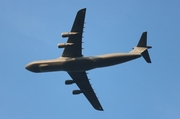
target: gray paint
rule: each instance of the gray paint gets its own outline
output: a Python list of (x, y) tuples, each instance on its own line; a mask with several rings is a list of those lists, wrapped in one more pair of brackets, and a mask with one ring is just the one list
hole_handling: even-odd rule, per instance
[(71, 32), (62, 34), (62, 37), (68, 37), (67, 43), (61, 44), (58, 45), (59, 48), (65, 48), (63, 52), (61, 57), (56, 59), (48, 60), (35, 61), (30, 63), (25, 66), (26, 69), (32, 72), (39, 73), (43, 72), (62, 71), (66, 71), (71, 76), (72, 80), (68, 80), (64, 83), (68, 85), (71, 84), (76, 83), (80, 90), (74, 90), (72, 94), (76, 94), (83, 93), (94, 108), (102, 111), (103, 109), (92, 88), (90, 84), (89, 80), (87, 76), (86, 71), (96, 68), (98, 68), (110, 66), (122, 63), (136, 59), (142, 56), (148, 63), (152, 63), (151, 62), (147, 49), (152, 47), (148, 46), (147, 45), (147, 32), (144, 32), (141, 37), (138, 44), (133, 50), (128, 53), (121, 53), (105, 54), (103, 55), (86, 57), (82, 55), (82, 38), (86, 9), (83, 9), (79, 10), (74, 21), (73, 28), (72, 26)]
[[(30, 63), (26, 65), (26, 69), (32, 72), (38, 73), (42, 72), (59, 71), (76, 72), (83, 71), (91, 70), (91, 69), (103, 67), (110, 66), (126, 62), (137, 58), (141, 57), (141, 56), (140, 52), (139, 54), (127, 53), (125, 54), (119, 53), (115, 54), (108, 54), (92, 57), (83, 57), (73, 58), (61, 57), (57, 59), (49, 60), (35, 61)], [(42, 70), (42, 69), (46, 69), (47, 70)]]

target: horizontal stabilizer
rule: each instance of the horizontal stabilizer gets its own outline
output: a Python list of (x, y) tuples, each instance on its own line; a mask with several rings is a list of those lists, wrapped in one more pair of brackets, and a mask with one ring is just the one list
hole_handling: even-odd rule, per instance
[(151, 63), (151, 60), (149, 55), (148, 50), (145, 50), (142, 54), (143, 58), (145, 59), (147, 63)]
[(143, 33), (137, 45), (131, 52), (132, 53), (140, 53), (146, 61), (147, 63), (151, 63), (151, 61), (148, 51), (148, 49), (153, 48), (151, 46), (147, 46), (147, 32), (143, 32)]

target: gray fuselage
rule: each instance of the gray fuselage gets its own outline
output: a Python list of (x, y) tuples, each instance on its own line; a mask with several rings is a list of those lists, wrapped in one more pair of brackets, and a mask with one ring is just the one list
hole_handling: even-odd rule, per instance
[(110, 66), (126, 62), (137, 58), (141, 57), (141, 54), (135, 53), (115, 53), (113, 54), (108, 54), (96, 56), (90, 57), (80, 57), (74, 58), (66, 57), (62, 57), (55, 59), (51, 60), (47, 60), (35, 61), (30, 63), (26, 65), (26, 69), (30, 71), (38, 73), (41, 72), (59, 71), (76, 72), (80, 71), (84, 71), (91, 70), (91, 69), (103, 67)]

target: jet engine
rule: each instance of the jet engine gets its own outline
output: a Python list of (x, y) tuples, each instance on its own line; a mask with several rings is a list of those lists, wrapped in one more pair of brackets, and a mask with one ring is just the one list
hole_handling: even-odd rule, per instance
[(75, 83), (73, 80), (66, 80), (65, 83), (67, 85), (69, 85)]
[(76, 35), (77, 34), (79, 33), (77, 32), (64, 32), (61, 34), (63, 38), (64, 38)]
[(72, 93), (74, 95), (78, 95), (76, 94), (84, 93), (80, 90), (73, 90)]
[(68, 46), (72, 46), (74, 44), (72, 43), (59, 43), (58, 46), (58, 48), (64, 48)]

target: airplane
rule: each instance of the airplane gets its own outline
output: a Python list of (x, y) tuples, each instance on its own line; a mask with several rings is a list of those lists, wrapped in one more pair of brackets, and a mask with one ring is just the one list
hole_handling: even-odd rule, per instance
[(147, 63), (151, 63), (151, 60), (147, 49), (152, 48), (151, 46), (147, 46), (147, 32), (143, 32), (141, 37), (136, 47), (132, 48), (134, 49), (127, 53), (119, 53), (107, 54), (96, 56), (92, 56), (88, 57), (82, 55), (82, 37), (84, 25), (85, 16), (86, 12), (86, 8), (83, 8), (77, 12), (71, 31), (62, 33), (62, 37), (64, 38), (68, 38), (67, 42), (62, 44), (58, 44), (58, 48), (64, 48), (64, 50), (61, 57), (60, 57), (56, 59), (49, 60), (35, 61), (31, 62), (25, 66), (26, 69), (32, 72), (38, 73), (43, 72), (61, 71), (65, 71), (69, 74), (72, 79), (73, 80), (66, 80), (65, 83), (67, 85), (75, 83), (79, 88), (79, 90), (73, 90), (72, 93), (74, 95), (83, 93), (88, 100), (91, 104), (96, 110), (103, 111), (103, 109), (94, 91), (93, 90), (88, 78), (87, 75), (86, 71), (97, 68), (105, 67), (114, 65), (122, 63), (136, 59), (141, 57), (142, 55), (144, 59), (145, 59)]

